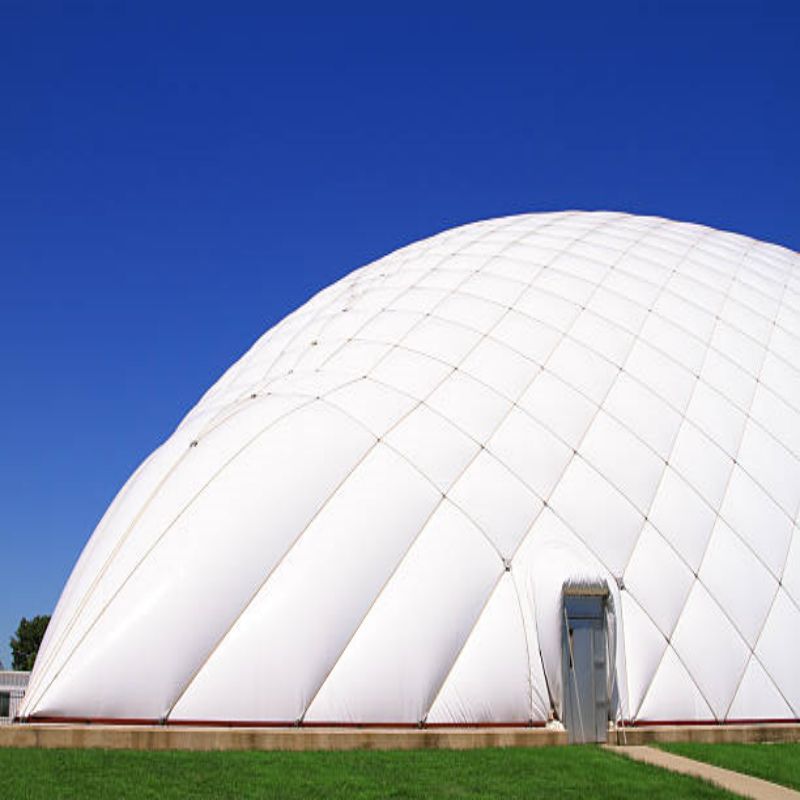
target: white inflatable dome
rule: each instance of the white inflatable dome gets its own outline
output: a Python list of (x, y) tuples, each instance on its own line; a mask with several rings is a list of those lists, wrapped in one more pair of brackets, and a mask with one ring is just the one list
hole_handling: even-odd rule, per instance
[(23, 717), (280, 724), (398, 724), (541, 723), (563, 715), (561, 598), (566, 586), (599, 585), (609, 592), (612, 716), (623, 721), (798, 719), (800, 711), (800, 256), (786, 249), (692, 224), (613, 213), (566, 212), (517, 216), (467, 225), (410, 245), (356, 271), (321, 292), (264, 335), (205, 395), (169, 439), (144, 462), (121, 490), (83, 551), (57, 605), (22, 708)]

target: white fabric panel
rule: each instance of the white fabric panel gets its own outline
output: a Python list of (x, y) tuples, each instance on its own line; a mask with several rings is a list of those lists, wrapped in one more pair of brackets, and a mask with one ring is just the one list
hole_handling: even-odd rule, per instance
[(670, 545), (648, 522), (640, 536), (624, 574), (625, 586), (658, 627), (664, 636), (670, 637), (694, 581), (694, 575)]
[(750, 646), (754, 647), (778, 587), (777, 581), (747, 547), (722, 520), (718, 519), (699, 573), (699, 578), (715, 599), (719, 602)]
[(572, 302), (579, 306), (585, 305), (591, 295), (595, 282), (578, 278), (574, 278), (558, 267), (557, 263), (563, 256), (559, 254), (549, 268), (539, 273), (536, 282), (537, 288)]
[(751, 658), (736, 695), (727, 715), (728, 720), (752, 720), (763, 719), (788, 720), (795, 716), (773, 682), (756, 659)]
[[(575, 278), (574, 282), (581, 300), (585, 303), (592, 291), (592, 285), (602, 282), (612, 267), (596, 259), (584, 257), (571, 247), (562, 251), (551, 263), (548, 272), (550, 276), (557, 272), (565, 273)], [(570, 292), (570, 296), (574, 296), (575, 292)]]
[(525, 286), (531, 281), (534, 276), (538, 273), (533, 264), (526, 260), (513, 257), (506, 257), (506, 255), (497, 255), (488, 262), (483, 269), (483, 272), (488, 275), (504, 278), (510, 281), (515, 281)]
[(355, 337), (365, 324), (374, 316), (364, 309), (352, 309), (342, 306), (334, 311), (326, 322), (319, 338), (332, 342), (340, 342)]
[[(800, 371), (795, 370), (791, 365), (775, 355), (768, 352), (763, 363), (760, 380), (763, 385), (767, 387), (785, 402), (792, 403), (796, 409), (798, 404), (794, 398), (800, 397)], [(800, 337), (800, 329), (795, 333)], [(800, 320), (800, 313), (796, 316)]]
[(621, 592), (622, 612), (625, 622), (625, 649), (629, 706), (634, 712), (639, 708), (667, 647), (667, 640), (628, 591)]
[(738, 365), (735, 358), (735, 353), (728, 355), (720, 353), (714, 350), (709, 350), (701, 374), (702, 381), (707, 383), (740, 408), (749, 408), (757, 384), (754, 377), (749, 374)]
[[(322, 686), (305, 715), (305, 721), (376, 722), (388, 720), (411, 723), (422, 720), (503, 570), (502, 562), (483, 536), (457, 508), (446, 502), (439, 506), (370, 610)], [(452, 552), (459, 552), (459, 570), (450, 569)]]
[(561, 339), (561, 334), (559, 330), (519, 312), (509, 311), (497, 324), (492, 333), (493, 339), (501, 342), (540, 365), (544, 364)]
[(686, 413), (687, 418), (697, 426), (723, 450), (732, 457), (736, 455), (745, 423), (745, 415), (717, 392), (702, 382), (697, 383)]
[(372, 341), (390, 344), (399, 341), (417, 324), (424, 318), (422, 313), (403, 311), (396, 309), (387, 309), (378, 314), (362, 328), (357, 337), (367, 342)]
[(548, 369), (571, 386), (581, 392), (594, 402), (601, 403), (619, 372), (618, 368), (610, 361), (594, 353), (588, 348), (569, 339), (563, 339), (551, 356), (547, 365)]
[(543, 371), (536, 378), (532, 384), (519, 400), (517, 404), (539, 421), (547, 424), (549, 429), (573, 448), (577, 448), (597, 410), (597, 406), (549, 372)]
[(596, 351), (618, 366), (622, 365), (633, 341), (632, 334), (619, 325), (611, 323), (601, 316), (590, 313), (579, 316), (570, 332), (570, 336), (580, 343)]
[[(202, 667), (173, 710), (171, 719), (215, 719), (292, 721), (300, 718), (372, 602), (440, 500), (432, 486), (390, 449), (378, 445), (354, 471), (311, 523)], [(389, 480), (393, 491), (381, 491)]]
[(624, 298), (615, 292), (608, 291), (600, 286), (587, 305), (587, 309), (605, 318), (613, 320), (622, 327), (634, 333), (638, 332), (647, 316), (647, 307), (641, 306)]
[(314, 371), (298, 371), (268, 382), (258, 388), (258, 395), (265, 394), (276, 396), (297, 397), (305, 399), (313, 399), (323, 396), (352, 382), (357, 376), (330, 371)]
[[(772, 391), (759, 384), (756, 391), (750, 411), (750, 416), (757, 421), (776, 439), (795, 455), (800, 453), (800, 414)], [(791, 399), (797, 403), (796, 397)]]
[[(529, 656), (529, 675), (528, 679), (530, 690), (530, 715), (532, 720), (545, 720), (549, 718), (551, 704), (540, 651), (539, 633), (537, 624), (535, 595), (530, 575), (530, 566), (525, 556), (518, 555), (514, 562), (514, 568), (510, 571), (518, 598)], [(526, 546), (523, 542), (520, 551)]]
[(782, 249), (763, 242), (754, 241), (745, 256), (744, 262), (751, 268), (747, 271), (740, 271), (738, 275), (738, 285), (731, 288), (730, 296), (769, 318), (774, 316), (786, 292), (787, 284), (791, 287), (791, 259), (787, 260)]
[[(35, 695), (42, 681), (49, 680), (50, 666), (58, 656), (60, 645), (79, 612), (91, 582), (95, 580), (115, 548), (126, 534), (131, 520), (167, 473), (187, 450), (182, 437), (173, 436), (146, 459), (137, 469), (119, 492), (87, 543), (62, 592), (40, 646), (41, 657), (37, 658), (35, 673), (31, 677), (26, 691), (28, 698)], [(195, 426), (186, 425), (186, 431)]]
[[(421, 288), (429, 289), (454, 290), (464, 281), (465, 277), (463, 270), (445, 269), (434, 268), (427, 271), (421, 270), (419, 280), (417, 286)], [(437, 316), (443, 316), (440, 312), (443, 306), (456, 297), (456, 295), (447, 294), (440, 304), (437, 305), (434, 310)], [(474, 298), (463, 298), (466, 300), (471, 300)]]
[(701, 341), (693, 337), (680, 327), (659, 314), (650, 314), (641, 329), (640, 336), (643, 341), (685, 366), (693, 372), (697, 373), (702, 366), (706, 348)]
[[(708, 311), (695, 304), (694, 299), (688, 301), (676, 293), (664, 291), (653, 306), (654, 311), (672, 321), (679, 327), (687, 330), (704, 340), (708, 340), (709, 336), (715, 331), (714, 309)], [(694, 295), (698, 288), (695, 283), (686, 294)], [(669, 283), (674, 285), (675, 277)]]
[(387, 434), (384, 441), (403, 455), (426, 476), (443, 492), (447, 491), (480, 449), (479, 445), (462, 433), (442, 416), (424, 405), (421, 405), (415, 409)]
[[(93, 716), (160, 717), (170, 705), (183, 684), (313, 516), (372, 444), (372, 437), (339, 413), (318, 404), (304, 412), (301, 429), (285, 424), (272, 428), (232, 461), (185, 510), (106, 606), (91, 629), (84, 636), (41, 704), (44, 709), (53, 704), (59, 714), (78, 715), (81, 709)], [(325, 441), (328, 457), (324, 463), (312, 461), (321, 441)], [(186, 624), (193, 619), (202, 619), (202, 625)], [(164, 655), (178, 651), (180, 659)], [(184, 557), (188, 549), (192, 554), (191, 562)]]
[[(788, 299), (778, 310), (775, 316), (776, 323), (795, 336), (800, 336), (800, 311), (791, 308), (788, 304)], [(769, 317), (769, 312), (766, 312)]]
[(712, 508), (718, 509), (721, 504), (733, 466), (732, 457), (728, 456), (711, 440), (693, 425), (684, 424), (679, 432), (669, 463), (684, 479), (692, 485)]
[[(506, 309), (503, 305), (475, 296), (466, 296), (460, 293), (448, 296), (436, 310), (437, 317), (465, 326), (470, 327), (483, 333), (488, 333), (505, 313)], [(458, 280), (462, 279), (454, 272), (453, 276)], [(442, 275), (444, 271), (439, 271), (436, 275)]]
[(407, 334), (403, 340), (403, 346), (415, 351), (422, 352), (449, 364), (458, 365), (480, 340), (480, 334), (465, 327), (431, 317), (427, 317)]
[(557, 331), (563, 331), (567, 329), (579, 314), (579, 306), (574, 303), (544, 291), (534, 285), (522, 295), (515, 305), (516, 309), (534, 320), (547, 325)]
[(783, 573), (781, 577), (783, 587), (796, 604), (800, 605), (800, 531), (795, 527), (792, 538)]
[[(191, 509), (202, 493), (219, 498), (215, 477), (227, 471), (227, 462), (243, 459), (244, 465), (264, 462), (265, 443), (277, 436), (274, 453), (290, 452), (309, 453), (315, 449), (327, 423), (336, 412), (302, 409), (298, 411), (303, 400), (271, 397), (258, 397), (243, 406), (199, 439), (186, 441), (187, 430), (176, 440), (185, 446), (184, 454), (176, 468), (162, 477), (161, 482), (139, 506), (137, 516), (132, 516), (116, 546), (112, 558), (94, 564), (94, 582), (81, 601), (80, 613), (59, 639), (58, 650), (42, 662), (42, 689), (52, 680), (107, 606), (115, 597), (139, 563), (177, 521), (184, 526), (186, 510)], [(315, 417), (315, 422), (309, 425), (310, 437), (300, 438), (296, 446), (290, 440), (295, 436), (289, 417), (293, 412)], [(352, 441), (339, 440), (343, 461), (339, 468), (347, 469), (346, 453), (359, 451), (371, 436), (360, 431)], [(293, 512), (299, 514), (313, 513), (308, 500), (303, 501), (296, 487), (290, 487), (294, 495)], [(196, 447), (191, 446), (191, 441), (199, 441)], [(33, 696), (34, 687), (30, 687), (29, 696)], [(344, 429), (349, 431), (356, 426), (350, 425)]]
[(436, 359), (399, 347), (391, 351), (369, 374), (375, 380), (421, 400), (433, 391), (451, 371), (452, 367)]
[(733, 471), (728, 489), (720, 513), (727, 523), (740, 535), (775, 576), (779, 577), (787, 556), (792, 530), (792, 523), (790, 519), (764, 491), (737, 464)]
[(754, 424), (750, 423), (746, 427), (737, 462), (750, 474), (758, 477), (758, 482), (783, 510), (794, 519), (800, 505), (800, 461), (792, 455), (778, 442)]
[[(616, 263), (615, 268), (604, 282), (604, 286), (608, 289), (618, 293), (637, 304), (646, 308), (650, 307), (657, 297), (659, 290), (659, 285), (666, 276), (661, 268), (649, 263), (639, 255), (634, 252), (623, 255)], [(599, 252), (603, 253), (603, 248), (599, 248)]]
[(511, 403), (500, 395), (476, 380), (459, 371), (453, 373), (435, 390), (426, 403), (478, 442), (484, 444), (511, 407)]
[(604, 404), (604, 408), (615, 418), (652, 448), (663, 458), (668, 458), (682, 420), (681, 416), (656, 395), (637, 381), (623, 373), (615, 382)]
[(672, 545), (692, 570), (698, 570), (716, 519), (715, 515), (698, 493), (680, 476), (668, 467), (664, 474), (659, 490), (649, 514), (649, 519), (656, 528)]
[(505, 464), (541, 498), (548, 498), (573, 454), (572, 450), (529, 416), (515, 408), (509, 414), (488, 443), (488, 448), (499, 460)]
[(540, 370), (540, 366), (535, 362), (517, 353), (505, 345), (490, 339), (483, 339), (465, 359), (459, 368), (486, 384), (510, 399), (515, 400), (525, 389)]
[(787, 331), (781, 327), (776, 326), (774, 329), (774, 334), (769, 341), (769, 349), (796, 367), (797, 356), (796, 355), (798, 337), (795, 333)]
[(546, 716), (532, 717), (528, 665), (528, 651), (516, 592), (510, 574), (506, 573), (502, 576), (434, 701), (427, 718), (428, 723), (457, 723), (526, 722), (533, 718), (544, 722)]
[(551, 507), (614, 575), (621, 575), (638, 536), (644, 524), (644, 517), (616, 489), (581, 458), (573, 458), (549, 501)]
[(543, 506), (542, 500), (537, 497), (505, 466), (493, 456), (483, 449), (449, 492), (448, 497), (470, 517), (494, 544), (504, 558), (510, 558)]
[(579, 449), (580, 454), (645, 515), (649, 509), (665, 466), (664, 461), (622, 425), (601, 410), (596, 417)]
[(696, 379), (690, 371), (651, 346), (639, 340), (633, 347), (625, 365), (625, 371), (645, 385), (674, 408), (681, 411), (685, 409), (689, 401)]
[[(734, 284), (731, 293), (720, 315), (721, 319), (727, 322), (762, 346), (766, 345), (770, 340), (772, 332), (772, 325), (769, 318), (765, 318), (761, 313), (750, 308), (749, 305), (759, 294), (743, 288), (742, 284)], [(748, 298), (743, 302), (738, 302), (732, 298), (735, 293), (746, 293)], [(774, 316), (775, 311), (773, 306), (769, 313)]]
[(366, 378), (338, 389), (325, 398), (330, 403), (361, 422), (377, 437), (381, 437), (393, 426), (416, 406), (418, 401), (393, 389), (381, 385)]
[[(298, 348), (289, 351), (294, 358), (293, 370), (298, 373), (313, 376), (316, 380), (321, 376), (323, 381), (333, 378), (339, 386), (343, 380), (354, 377), (354, 372), (350, 370), (346, 372), (335, 371), (331, 370), (331, 375), (321, 372), (320, 367), (328, 362), (340, 351), (345, 342), (344, 340), (331, 340), (327, 339), (313, 340), (307, 343), (303, 341)], [(253, 381), (261, 378), (263, 374), (259, 368), (253, 368)], [(318, 391), (325, 392), (325, 383), (319, 385)], [(324, 332), (320, 332), (320, 337), (325, 336)], [(253, 382), (248, 379), (247, 383)]]
[(370, 372), (377, 364), (391, 349), (391, 345), (382, 343), (364, 340), (365, 341), (353, 341), (349, 342), (332, 355), (325, 366), (327, 370), (337, 371), (355, 377), (360, 377)]
[[(297, 720), (341, 656), (319, 703), (332, 691), (351, 721), (414, 719), (458, 640), (467, 642), (431, 715), (461, 720), (516, 716), (523, 663), (526, 687), (524, 719), (544, 719), (560, 701), (560, 600), (565, 582), (605, 581), (611, 592), (609, 623), (615, 643), (615, 716), (646, 718), (786, 715), (778, 693), (798, 715), (797, 648), (800, 542), (800, 258), (789, 250), (695, 225), (610, 213), (563, 212), (484, 220), (411, 244), (342, 278), (267, 332), (208, 390), (171, 436), (128, 481), (88, 543), (59, 601), (34, 671), (22, 713), (155, 717), (179, 699), (175, 718)], [(463, 609), (479, 595), (461, 576), (498, 568), (505, 558), (518, 598), (510, 617), (492, 607), (474, 632)], [(485, 538), (447, 534), (435, 540), (447, 558), (425, 537), (402, 559), (438, 503), (456, 505)], [(485, 661), (484, 654), (499, 646), (516, 655), (522, 641), (542, 656)], [(424, 657), (407, 665), (401, 643), (416, 642)], [(674, 647), (655, 668), (668, 634)], [(425, 583), (438, 568), (442, 584)]]
[(800, 718), (800, 670), (796, 667), (800, 660), (800, 640), (797, 635), (800, 625), (800, 609), (782, 589), (777, 594), (755, 651), (759, 659), (779, 690), (791, 706), (794, 718)]
[(685, 721), (710, 721), (714, 719), (714, 714), (697, 686), (676, 654), (672, 647), (667, 647), (662, 660), (654, 676), (637, 715), (638, 719), (642, 721), (678, 722)]
[(671, 640), (671, 645), (686, 666), (693, 680), (710, 706), (716, 719), (723, 719), (726, 711), (733, 698), (750, 652), (746, 644), (708, 592), (700, 582), (696, 582), (691, 592)]
[(764, 356), (764, 351), (762, 346), (755, 342), (743, 333), (725, 322), (720, 321), (715, 330), (712, 339), (712, 346), (723, 352), (732, 352), (738, 355), (737, 361), (744, 369), (752, 374), (757, 375)]
[[(460, 288), (464, 293), (491, 300), (499, 305), (508, 307), (513, 304), (525, 288), (526, 280), (524, 283), (490, 274), (482, 268), (481, 272), (472, 275)], [(488, 254), (492, 255), (491, 248)], [(487, 266), (484, 262), (481, 267)]]
[[(216, 411), (195, 414), (192, 420), (181, 425), (177, 431), (151, 454), (134, 472), (116, 496), (84, 548), (63, 591), (57, 607), (48, 626), (42, 646), (51, 641), (60, 641), (80, 603), (103, 567), (126, 536), (140, 511), (160, 489), (162, 483), (186, 455), (190, 444), (211, 422)], [(47, 658), (38, 659), (38, 677), (43, 677), (41, 670)], [(29, 695), (36, 689), (32, 679), (27, 690)]]
[(406, 291), (402, 292), (392, 303), (393, 307), (401, 311), (416, 312), (426, 315), (430, 314), (443, 299), (448, 296), (448, 291), (437, 289), (426, 289), (409, 285), (415, 278), (419, 280), (419, 275), (413, 275), (409, 274), (404, 281), (398, 281), (397, 285), (405, 287)]

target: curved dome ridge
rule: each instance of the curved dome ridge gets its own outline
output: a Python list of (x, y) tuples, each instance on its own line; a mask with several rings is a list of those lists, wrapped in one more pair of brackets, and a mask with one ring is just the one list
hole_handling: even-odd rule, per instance
[(543, 721), (562, 714), (560, 605), (563, 588), (576, 582), (607, 586), (613, 622), (614, 716), (625, 720), (800, 719), (800, 645), (785, 633), (800, 627), (800, 256), (784, 248), (700, 225), (618, 213), (570, 211), (505, 217), (457, 227), (399, 249), (328, 286), (262, 336), (206, 393), (166, 442), (134, 473), (101, 520), (64, 589), (34, 671), (22, 713), (28, 716), (214, 722), (439, 724)]

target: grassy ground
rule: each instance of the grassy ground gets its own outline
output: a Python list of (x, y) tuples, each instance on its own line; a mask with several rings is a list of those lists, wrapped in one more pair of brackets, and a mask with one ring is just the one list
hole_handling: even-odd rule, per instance
[(800, 743), (774, 744), (712, 744), (680, 743), (660, 746), (665, 750), (694, 759), (748, 774), (800, 790)]
[(282, 753), (230, 752), (221, 753), (78, 750), (30, 750), (0, 749), (0, 798), (48, 798), (179, 798), (348, 798), (527, 798), (620, 798), (626, 800), (685, 797), (710, 798), (733, 797), (710, 785), (644, 765), (593, 747), (453, 751), (422, 751)]

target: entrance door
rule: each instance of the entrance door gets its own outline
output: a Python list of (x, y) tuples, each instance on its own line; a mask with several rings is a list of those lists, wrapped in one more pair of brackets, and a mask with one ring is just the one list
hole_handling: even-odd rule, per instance
[(562, 636), (562, 652), (564, 699), (564, 723), (567, 729), (570, 743), (606, 742), (609, 705), (607, 686), (607, 652), (605, 614), (606, 595), (564, 595), (564, 620)]

